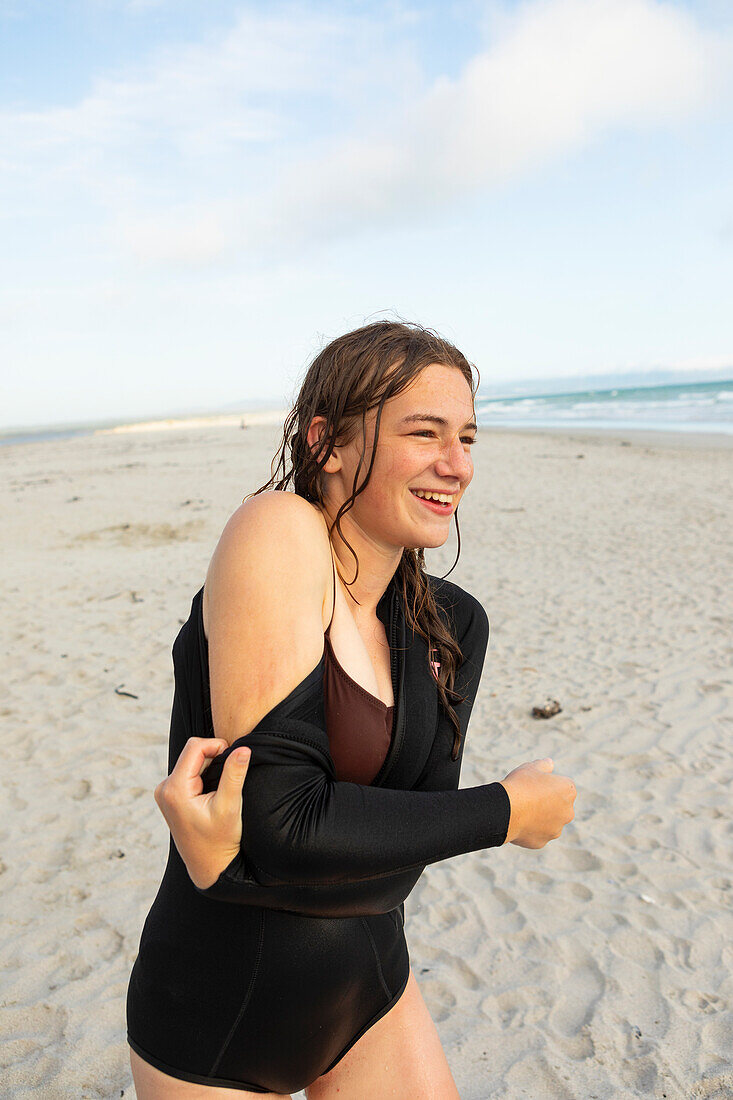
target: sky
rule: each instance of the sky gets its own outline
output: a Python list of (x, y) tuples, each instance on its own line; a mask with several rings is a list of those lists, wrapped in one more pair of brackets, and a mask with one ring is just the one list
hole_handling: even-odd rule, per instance
[(213, 411), (249, 402), (284, 407), (293, 400), (310, 360), (331, 338), (376, 319), (391, 318), (426, 324), (456, 344), (481, 373), (481, 393), (522, 380), (673, 369), (733, 372), (733, 6), (726, 0), (477, 0), (401, 2), (177, 0), (0, 0), (0, 428)]

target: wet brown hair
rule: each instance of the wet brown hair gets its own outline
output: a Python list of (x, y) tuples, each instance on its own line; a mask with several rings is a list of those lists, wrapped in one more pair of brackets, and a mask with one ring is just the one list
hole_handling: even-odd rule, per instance
[[(248, 497), (270, 489), (285, 490), (292, 481), (294, 492), (313, 503), (323, 503), (322, 468), (335, 447), (353, 443), (361, 424), (362, 449), (350, 496), (341, 506), (328, 535), (335, 527), (356, 560), (356, 573), (352, 585), (358, 576), (358, 556), (342, 534), (340, 520), (369, 482), (376, 454), (382, 410), (386, 401), (404, 390), (427, 365), (438, 364), (456, 368), (465, 376), (474, 401), (481, 376), (457, 348), (433, 331), (418, 324), (381, 320), (347, 333), (331, 341), (312, 360), (292, 408), (285, 420), (282, 443), (271, 464), (271, 480)], [(463, 659), (459, 644), (439, 613), (424, 568), (424, 548), (405, 548), (396, 573), (408, 625), (426, 640), (430, 657), (433, 648), (441, 665), (436, 677), (440, 701), (455, 730), (450, 758), (457, 760), (461, 736), (459, 720), (450, 702), (461, 702), (463, 698), (453, 690), (455, 675)], [(366, 453), (366, 413), (377, 407), (371, 462), (362, 483), (357, 484)], [(310, 425), (317, 415), (326, 419), (318, 448), (312, 451), (306, 439)], [(458, 553), (449, 574), (460, 557), (460, 534), (457, 507), (454, 514), (458, 539)], [(286, 448), (290, 453), (291, 467), (288, 472), (285, 459)], [(478, 376), (474, 387), (473, 369)]]

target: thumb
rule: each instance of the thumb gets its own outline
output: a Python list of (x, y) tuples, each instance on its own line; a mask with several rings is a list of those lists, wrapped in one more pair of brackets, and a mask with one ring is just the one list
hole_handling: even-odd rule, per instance
[(227, 757), (224, 763), (216, 795), (223, 794), (226, 802), (232, 799), (241, 797), (242, 787), (249, 765), (251, 754), (251, 749), (238, 749)]
[(535, 761), (535, 764), (542, 770), (548, 772), (552, 771), (554, 767), (554, 763), (551, 757), (547, 757)]

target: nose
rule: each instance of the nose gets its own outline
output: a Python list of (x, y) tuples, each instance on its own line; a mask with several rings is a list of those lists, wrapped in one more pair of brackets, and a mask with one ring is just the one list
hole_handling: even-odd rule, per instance
[(462, 483), (470, 481), (473, 470), (473, 464), (470, 449), (467, 453), (458, 434), (441, 451), (440, 455), (435, 464), (437, 476), (458, 479)]

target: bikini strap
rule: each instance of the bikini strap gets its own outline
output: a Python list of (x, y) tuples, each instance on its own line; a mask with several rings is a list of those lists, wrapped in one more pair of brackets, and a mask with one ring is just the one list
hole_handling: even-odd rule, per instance
[(331, 618), (328, 626), (326, 630), (326, 635), (330, 630), (335, 610), (336, 590), (336, 572), (332, 548), (331, 550), (333, 577), (333, 604)]

